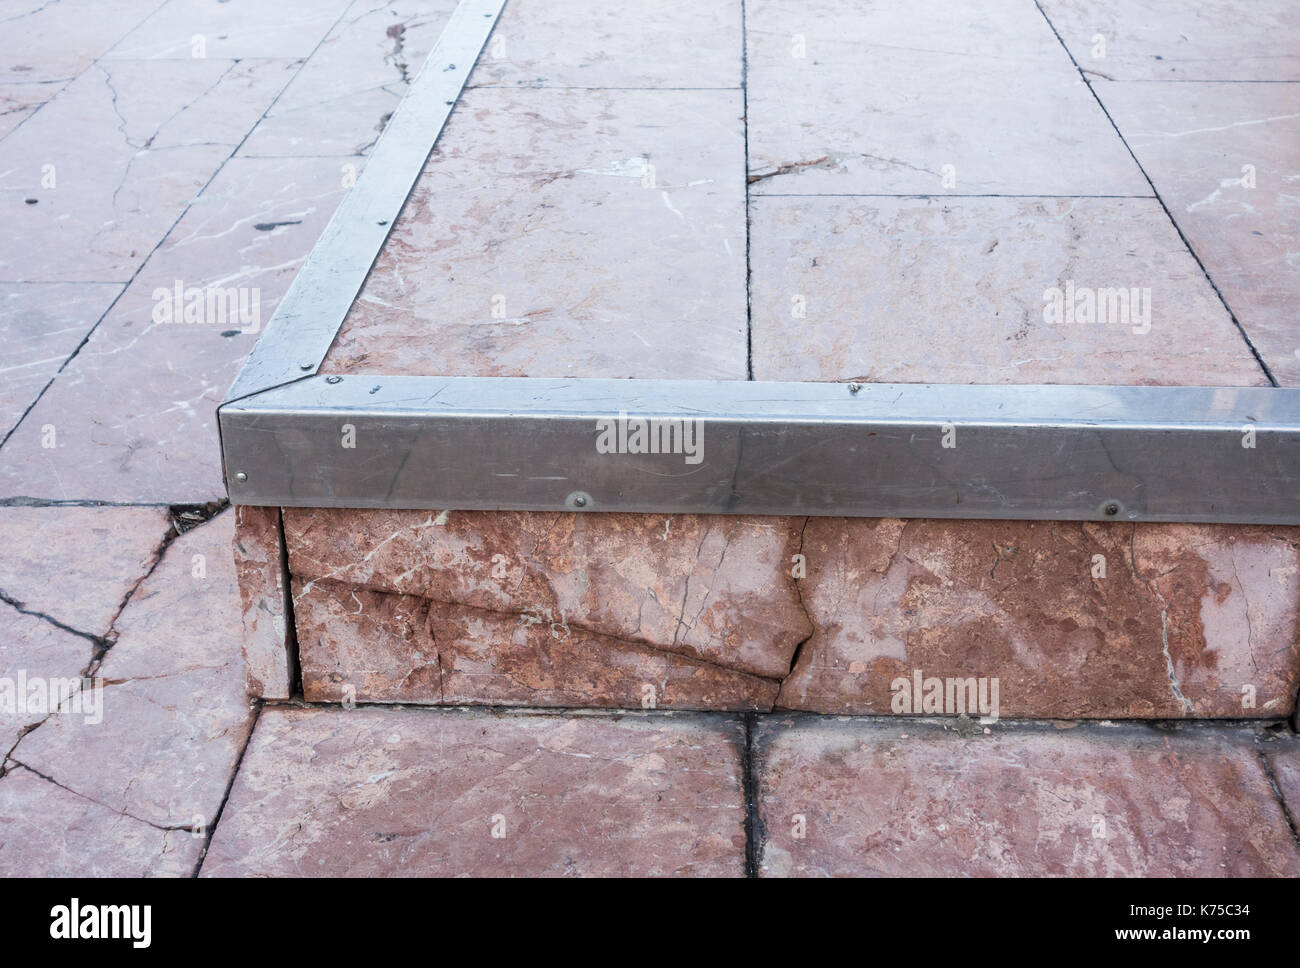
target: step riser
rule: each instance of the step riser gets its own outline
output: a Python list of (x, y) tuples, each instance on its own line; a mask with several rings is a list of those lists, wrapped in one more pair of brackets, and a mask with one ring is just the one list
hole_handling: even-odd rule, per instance
[(253, 694), (288, 695), (295, 661), (308, 701), (745, 710), (787, 709), (846, 714), (982, 714), (987, 718), (1283, 718), (1293, 714), (1300, 680), (1300, 528), (1229, 525), (1116, 524), (779, 517), (283, 509), (298, 656), (286, 656), (280, 644), (284, 594), (275, 510), (240, 508), (239, 545)]

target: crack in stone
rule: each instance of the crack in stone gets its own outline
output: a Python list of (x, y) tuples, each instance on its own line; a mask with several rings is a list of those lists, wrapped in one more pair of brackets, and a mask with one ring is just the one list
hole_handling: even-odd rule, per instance
[(166, 832), (191, 831), (191, 825), (162, 825), (135, 815), (125, 810), (114, 807), (69, 787), (50, 776), (39, 771), (20, 760), (11, 758), (11, 762), (17, 766), (31, 773), (37, 777), (81, 799), (94, 804), (126, 818), (142, 823), (161, 831)]
[(1145, 584), (1161, 603), (1161, 623), (1162, 653), (1164, 657), (1171, 690), (1174, 697), (1184, 708), (1187, 714), (1195, 715), (1194, 704), (1182, 693), (1169, 649), (1168, 626), (1168, 603), (1158, 587), (1158, 579), (1145, 579), (1137, 567), (1135, 545), (1137, 524), (1133, 523), (1130, 537), (1130, 564), (1135, 578), (1141, 583)]

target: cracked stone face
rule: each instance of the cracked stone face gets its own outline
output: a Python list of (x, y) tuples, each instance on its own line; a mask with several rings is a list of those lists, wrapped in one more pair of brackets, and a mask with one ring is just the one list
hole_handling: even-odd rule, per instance
[(1291, 714), (1300, 680), (1300, 529), (1259, 527), (718, 517), (284, 509), (305, 695), (308, 699), (469, 704), (800, 710), (877, 715), (922, 712), (956, 714), (970, 709), (896, 705), (901, 679), (997, 682), (995, 716), (1082, 718), (1279, 717)]

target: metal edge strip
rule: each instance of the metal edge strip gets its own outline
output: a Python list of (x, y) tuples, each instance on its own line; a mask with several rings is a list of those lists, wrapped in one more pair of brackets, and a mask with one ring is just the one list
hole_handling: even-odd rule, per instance
[(394, 112), (352, 188), (339, 205), (249, 355), (221, 406), (316, 373), (430, 155), (469, 77), (508, 0), (460, 0), (411, 87)]
[[(702, 513), (1300, 524), (1300, 388), (866, 384), (390, 376), (316, 376), (235, 404), (222, 410), (224, 457), (232, 473), (231, 497), (236, 503), (328, 507)], [(682, 423), (681, 447), (651, 452), (624, 445), (649, 419), (659, 419), (660, 440)]]

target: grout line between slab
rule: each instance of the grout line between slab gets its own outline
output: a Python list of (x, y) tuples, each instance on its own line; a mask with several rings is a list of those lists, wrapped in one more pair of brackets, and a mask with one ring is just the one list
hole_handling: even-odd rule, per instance
[(1276, 388), (1281, 386), (1212, 277), (1204, 263), (1161, 196), (1152, 179), (1143, 166), (1104, 104), (1088, 76), (1088, 72), (1080, 66), (1041, 4), (1040, 0), (1034, 0), (1035, 5), (1096, 102), (1140, 172), (1151, 188), (1158, 202), (1187, 250), (1198, 266), (1271, 385)]
[(240, 749), (216, 813), (206, 831), (206, 838), (190, 878), (198, 878), (209, 851), (215, 833), (230, 797), (234, 783), (242, 766), (247, 751), (260, 720), (261, 713), (264, 705), (260, 700), (252, 699), (255, 710), (244, 741)]

